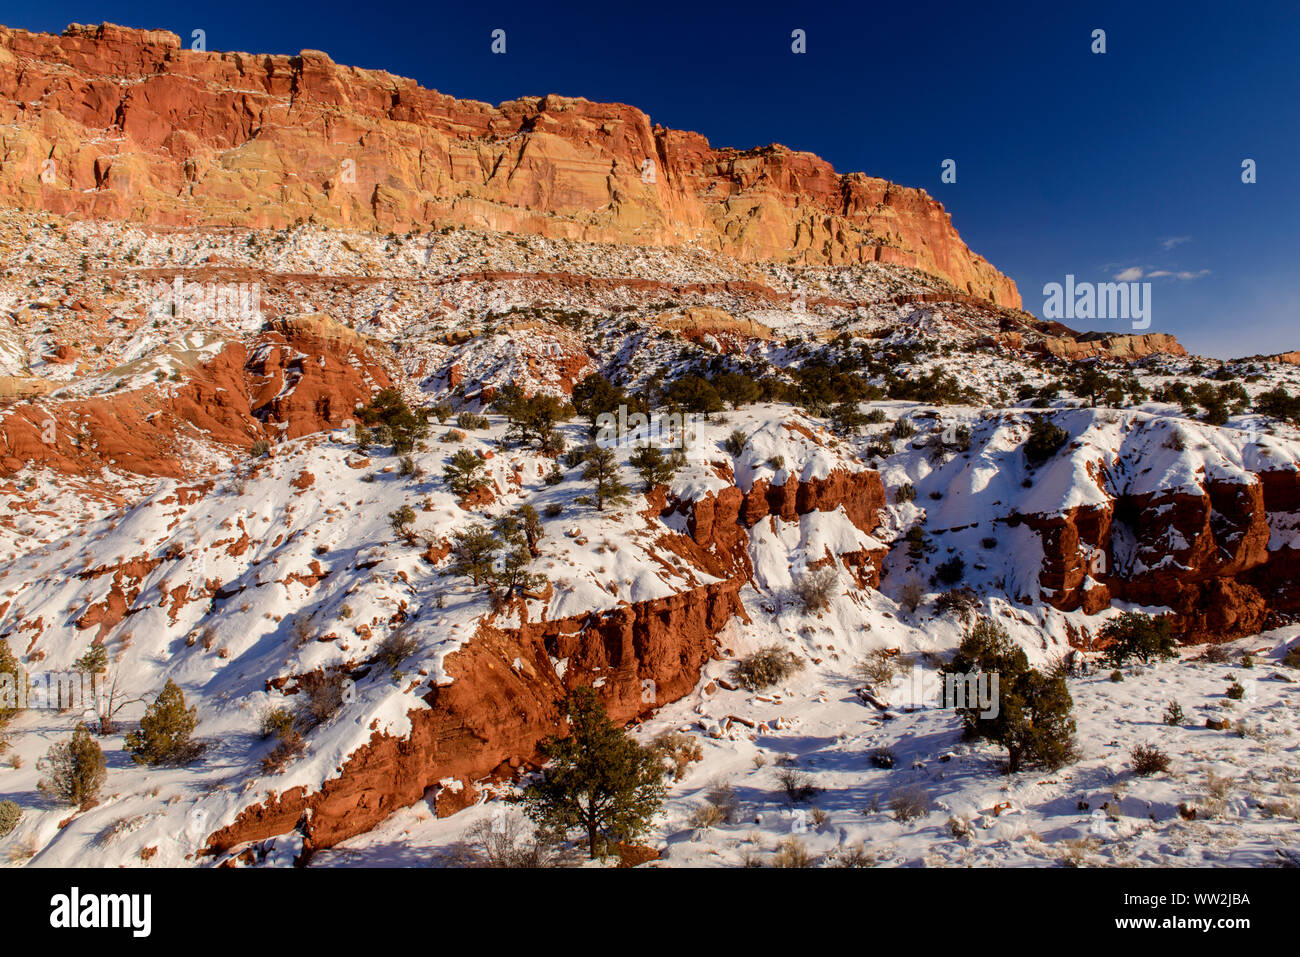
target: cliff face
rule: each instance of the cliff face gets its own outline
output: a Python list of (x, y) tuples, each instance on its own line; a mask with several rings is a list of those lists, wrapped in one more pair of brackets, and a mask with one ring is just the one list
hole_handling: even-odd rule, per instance
[[(1093, 614), (1109, 608), (1114, 600), (1170, 607), (1176, 632), (1188, 642), (1226, 641), (1259, 632), (1282, 621), (1273, 617), (1300, 611), (1300, 595), (1293, 585), (1300, 556), (1283, 531), (1293, 523), (1300, 486), (1300, 472), (1290, 469), (1259, 472), (1250, 483), (1206, 480), (1198, 490), (1119, 496), (1105, 505), (1081, 506), (1053, 516), (1024, 516), (1021, 520), (1038, 532), (1045, 556), (1039, 578), (1044, 600), (1058, 609)], [(1279, 529), (1278, 541), (1270, 548), (1273, 526)]]
[(281, 227), (301, 218), (324, 224), (390, 230), (444, 224), (636, 245), (696, 244), (740, 258), (830, 264), (878, 261), (909, 266), (940, 276), (976, 298), (1019, 308), (1015, 284), (963, 244), (942, 206), (924, 192), (858, 173), (838, 174), (823, 159), (777, 145), (743, 151), (714, 148), (699, 134), (663, 128), (634, 107), (550, 96), (524, 98), (494, 106), (445, 96), (385, 72), (339, 66), (318, 50), (285, 57), (183, 50), (176, 34), (107, 25), (69, 27), (61, 37), (0, 28), (0, 202), (68, 214), (160, 224), (205, 224)]
[(45, 402), (37, 398), (13, 408), (0, 431), (0, 477), (9, 476), (32, 463), (67, 474), (82, 475), (110, 466), (147, 476), (184, 477), (189, 471), (185, 438), (249, 448), (258, 439), (296, 438), (338, 426), (376, 390), (392, 384), (386, 370), (362, 337), (321, 314), (274, 320), (248, 343), (226, 342), (215, 356), (187, 369), (182, 383), (174, 387), (164, 384), (110, 396)]
[[(311, 849), (325, 848), (372, 828), (395, 810), (415, 803), (440, 782), (455, 777), (466, 790), (471, 782), (490, 776), (509, 779), (519, 768), (538, 763), (537, 745), (565, 723), (560, 705), (568, 689), (604, 679), (600, 691), (613, 720), (624, 724), (690, 692), (716, 646), (715, 636), (735, 614), (744, 614), (736, 594), (739, 581), (722, 581), (662, 599), (629, 605), (606, 614), (579, 616), (504, 630), (484, 626), (470, 643), (448, 659), (452, 683), (430, 691), (427, 710), (411, 711), (412, 732), (403, 738), (377, 734), (346, 761), (340, 775), (325, 781), (320, 791), (291, 790), (273, 801), (244, 810), (235, 823), (210, 836), (208, 847), (215, 852), (301, 827)], [(552, 661), (568, 658), (569, 664), (561, 679)]]
[[(766, 515), (797, 521), (799, 514), (843, 508), (855, 525), (874, 530), (883, 504), (883, 488), (876, 471), (836, 471), (823, 480), (789, 483), (789, 495), (763, 484), (744, 494), (734, 486), (676, 507), (687, 513), (691, 536), (666, 535), (656, 544), (726, 578), (663, 598), (629, 603), (612, 610), (500, 628), (484, 623), (472, 641), (447, 659), (452, 683), (432, 689), (425, 699), (429, 708), (410, 712), (412, 730), (405, 738), (375, 733), (318, 792), (297, 788), (243, 811), (234, 823), (209, 836), (207, 847), (212, 853), (300, 828), (308, 851), (328, 847), (370, 829), (398, 808), (412, 805), (430, 789), (455, 778), (460, 788), (443, 788), (434, 796), (440, 814), (461, 809), (460, 795), (472, 794), (472, 782), (488, 777), (510, 778), (518, 769), (538, 763), (537, 744), (564, 726), (560, 704), (569, 689), (596, 685), (613, 721), (627, 723), (690, 693), (717, 647), (719, 633), (734, 619), (748, 620), (738, 592), (751, 573), (744, 555), (748, 527)], [(862, 555), (837, 556), (853, 570), (863, 564)], [(561, 674), (554, 662), (566, 661)], [(767, 513), (768, 501), (780, 504)]]
[(1109, 358), (1125, 360), (1139, 359), (1154, 354), (1187, 356), (1186, 350), (1172, 335), (1165, 333), (1149, 333), (1134, 335), (1090, 335), (1078, 338), (1062, 337), (1045, 337), (1041, 348), (1048, 354), (1072, 361), (1097, 358)]

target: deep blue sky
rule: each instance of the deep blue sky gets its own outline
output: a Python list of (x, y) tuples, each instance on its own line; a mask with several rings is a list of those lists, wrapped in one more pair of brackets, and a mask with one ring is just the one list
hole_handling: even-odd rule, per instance
[[(446, 93), (492, 102), (550, 92), (635, 104), (666, 126), (696, 130), (718, 145), (743, 147), (774, 142), (819, 153), (841, 171), (861, 170), (928, 191), (945, 204), (967, 243), (1018, 282), (1028, 310), (1042, 315), (1042, 286), (1066, 276), (1101, 282), (1128, 268), (1173, 275), (1153, 277), (1151, 332), (1174, 332), (1191, 350), (1224, 356), (1300, 348), (1300, 10), (1294, 0), (1249, 3), (1026, 3), (792, 4), (547, 3), (319, 2), (313, 4), (9, 0), (0, 13), (5, 25), (58, 32), (70, 21), (173, 29), (188, 44), (192, 29), (206, 29), (208, 49), (283, 53), (322, 48), (340, 63), (385, 69)], [(790, 33), (796, 26), (807, 31), (808, 53), (790, 53)], [(508, 54), (490, 54), (490, 32), (507, 30)], [(1107, 54), (1090, 53), (1092, 29), (1107, 30)], [(957, 160), (957, 184), (940, 183), (941, 161)], [(1241, 161), (1257, 160), (1258, 183), (1241, 183)], [(1100, 320), (1076, 325), (1127, 331), (1124, 321)]]

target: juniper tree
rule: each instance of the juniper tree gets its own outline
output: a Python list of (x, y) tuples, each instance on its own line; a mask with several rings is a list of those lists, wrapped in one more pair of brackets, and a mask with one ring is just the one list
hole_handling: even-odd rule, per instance
[(1176, 657), (1176, 641), (1167, 618), (1150, 616), (1139, 612), (1127, 611), (1107, 623), (1101, 630), (1101, 638), (1109, 643), (1106, 652), (1107, 660), (1118, 668), (1131, 658), (1136, 658), (1144, 664), (1156, 659)]
[(1091, 407), (1096, 408), (1099, 397), (1111, 387), (1112, 381), (1094, 365), (1088, 365), (1079, 374), (1072, 390), (1076, 396), (1089, 399)]
[(868, 416), (861, 412), (857, 402), (841, 402), (832, 407), (830, 411), (830, 417), (833, 429), (837, 432), (843, 434), (857, 434), (868, 422)]
[(669, 405), (690, 412), (709, 414), (722, 411), (725, 403), (711, 382), (695, 374), (685, 374), (664, 388), (664, 397)]
[(467, 576), (477, 585), (489, 580), (493, 574), (495, 560), (500, 548), (500, 542), (486, 526), (475, 524), (453, 533), (451, 572)]
[(677, 470), (678, 463), (675, 457), (665, 456), (659, 447), (652, 445), (645, 445), (634, 451), (629, 459), (629, 463), (637, 471), (644, 482), (647, 493), (657, 486), (669, 483)]
[(453, 492), (460, 496), (468, 495), (478, 488), (487, 485), (489, 481), (484, 460), (471, 450), (462, 448), (456, 452), (444, 466), (443, 473)]
[(603, 511), (606, 504), (621, 505), (627, 501), (630, 491), (621, 478), (620, 469), (615, 452), (611, 449), (593, 445), (587, 450), (585, 458), (586, 464), (582, 474), (583, 479), (594, 483), (594, 501), (598, 510)]
[(526, 444), (536, 441), (544, 454), (556, 454), (563, 449), (563, 438), (555, 426), (573, 416), (573, 406), (553, 396), (540, 394), (529, 397), (524, 395), (520, 387), (512, 383), (502, 388), (493, 404), (494, 408), (506, 417), (508, 426), (505, 437)]
[(574, 386), (571, 396), (574, 408), (581, 415), (588, 419), (594, 433), (597, 420), (602, 413), (616, 414), (620, 406), (626, 406), (630, 412), (645, 411), (642, 405), (627, 395), (623, 389), (611, 383), (600, 373), (593, 373), (585, 377)]
[(546, 579), (544, 575), (528, 572), (533, 556), (525, 545), (519, 545), (507, 551), (492, 573), (492, 579), (495, 586), (503, 590), (506, 595), (510, 596), (523, 591), (533, 591), (545, 586)]
[(651, 750), (640, 745), (609, 719), (605, 708), (592, 688), (575, 688), (566, 701), (570, 733), (563, 737), (551, 735), (539, 747), (547, 762), (540, 779), (524, 791), (525, 813), (544, 830), (562, 835), (579, 828), (585, 835), (590, 857), (595, 859), (602, 839), (627, 840), (644, 831), (661, 806), (665, 795), (663, 764)]
[(399, 455), (411, 452), (416, 440), (427, 434), (428, 424), (424, 414), (413, 411), (406, 403), (398, 389), (390, 387), (379, 391), (368, 405), (357, 410), (357, 415), (366, 425), (377, 426), (385, 430), (392, 444), (394, 453)]
[(182, 690), (169, 679), (163, 690), (148, 708), (140, 723), (140, 729), (127, 734), (124, 747), (137, 763), (155, 765), (166, 763), (184, 763), (196, 755), (198, 748), (191, 739), (196, 723), (196, 707), (187, 708)]
[[(17, 705), (22, 683), (26, 681), (26, 676), (5, 639), (0, 639), (0, 729), (1, 731), (17, 711)], [(12, 701), (6, 707), (5, 695), (12, 695)]]
[(1064, 429), (1056, 425), (1044, 416), (1034, 416), (1030, 426), (1029, 435), (1024, 447), (1024, 453), (1027, 463), (1033, 466), (1039, 465), (1054, 456), (1069, 438), (1069, 433)]
[(22, 816), (22, 811), (19, 805), (10, 800), (0, 801), (0, 838), (7, 836), (20, 823)]
[(1066, 763), (1072, 751), (1075, 725), (1071, 717), (1072, 701), (1064, 677), (1044, 673), (1030, 667), (1024, 651), (1010, 639), (1004, 626), (988, 618), (980, 618), (967, 632), (954, 658), (943, 670), (945, 675), (953, 675), (959, 681), (974, 673), (997, 677), (997, 706), (985, 709), (979, 701), (945, 702), (955, 706), (967, 732), (1002, 745), (1008, 750), (1008, 771), (1013, 774), (1029, 763), (1053, 769)]
[(544, 535), (544, 529), (539, 515), (535, 507), (529, 504), (522, 504), (516, 511), (520, 521), (530, 553), (535, 556), (538, 554), (538, 543)]
[(535, 507), (529, 504), (522, 504), (511, 513), (495, 520), (494, 529), (507, 544), (525, 546), (531, 557), (536, 557), (539, 551), (538, 543), (545, 532), (539, 515)]
[(74, 666), (80, 671), (90, 675), (100, 674), (107, 670), (108, 662), (108, 655), (106, 647), (102, 644), (94, 645), (85, 653), (74, 662)]
[(49, 798), (65, 805), (82, 807), (95, 801), (106, 776), (106, 763), (100, 746), (94, 741), (84, 723), (78, 723), (70, 740), (52, 745), (44, 760), (46, 773), (38, 783), (38, 789)]
[(411, 527), (417, 517), (413, 508), (408, 504), (404, 504), (396, 510), (389, 513), (389, 520), (394, 533), (408, 541), (413, 538)]
[(354, 427), (354, 439), (357, 449), (363, 452), (368, 451), (373, 440), (373, 436), (370, 430), (361, 423), (356, 423)]

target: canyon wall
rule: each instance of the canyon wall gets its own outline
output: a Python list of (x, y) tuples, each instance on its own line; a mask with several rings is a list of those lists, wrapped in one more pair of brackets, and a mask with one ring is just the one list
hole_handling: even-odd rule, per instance
[(776, 145), (746, 150), (715, 148), (700, 134), (663, 128), (635, 107), (552, 96), (522, 98), (495, 106), (442, 95), (387, 72), (340, 66), (319, 50), (291, 56), (183, 50), (176, 34), (106, 25), (70, 27), (60, 36), (0, 28), (0, 202), (66, 214), (158, 224), (199, 224), (280, 227), (302, 220), (343, 227), (390, 230), (449, 225), (634, 245), (696, 245), (740, 258), (827, 265), (877, 261), (914, 267), (942, 277), (973, 297), (1013, 308), (1021, 304), (1015, 284), (963, 244), (943, 207), (926, 193), (859, 173), (839, 174), (822, 158)]
[(1300, 508), (1300, 473), (1290, 468), (1258, 472), (1253, 483), (1205, 481), (1198, 492), (1176, 491), (1117, 497), (1105, 505), (1076, 507), (1054, 516), (1013, 516), (1008, 524), (1024, 523), (1038, 531), (1045, 555), (1039, 579), (1043, 599), (1056, 608), (1094, 614), (1111, 606), (1113, 600), (1170, 607), (1175, 631), (1185, 641), (1195, 643), (1232, 640), (1281, 624), (1300, 609), (1300, 590), (1295, 586), (1300, 552), (1287, 532)]
[[(473, 639), (447, 659), (446, 669), (453, 682), (433, 689), (424, 697), (429, 708), (409, 711), (412, 731), (402, 738), (374, 732), (368, 745), (352, 753), (338, 774), (312, 793), (300, 787), (242, 811), (234, 822), (209, 836), (206, 849), (214, 854), (298, 828), (305, 836), (305, 851), (328, 847), (372, 828), (395, 810), (412, 804), (451, 778), (458, 787), (442, 787), (432, 796), (440, 814), (458, 810), (474, 796), (473, 782), (486, 778), (507, 779), (539, 762), (538, 743), (564, 727), (562, 700), (569, 689), (596, 685), (612, 719), (621, 724), (638, 719), (694, 690), (706, 662), (716, 654), (719, 633), (734, 619), (748, 620), (737, 592), (749, 577), (749, 563), (743, 556), (747, 526), (765, 516), (795, 520), (807, 511), (845, 509), (856, 525), (876, 528), (884, 490), (875, 471), (841, 472), (810, 482), (789, 481), (789, 492), (763, 485), (747, 494), (731, 487), (691, 503), (664, 505), (662, 511), (686, 510), (692, 535), (666, 534), (658, 543), (725, 577), (665, 598), (629, 603), (611, 610), (502, 628), (484, 622)], [(561, 676), (554, 662), (568, 661)], [(841, 556), (851, 566), (857, 556)], [(768, 502), (780, 503), (768, 513)]]

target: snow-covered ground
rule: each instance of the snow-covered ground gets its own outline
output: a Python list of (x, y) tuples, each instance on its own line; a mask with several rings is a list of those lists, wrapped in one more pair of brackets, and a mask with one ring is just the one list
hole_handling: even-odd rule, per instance
[[(166, 398), (197, 365), (261, 329), (260, 316), (198, 321), (155, 308), (159, 281), (260, 281), (268, 315), (324, 311), (356, 328), (411, 402), (482, 411), (484, 391), (510, 383), (560, 396), (580, 376), (600, 370), (634, 393), (692, 370), (739, 370), (785, 382), (808, 363), (867, 357), (853, 372), (875, 388), (940, 372), (961, 392), (943, 405), (886, 398), (859, 406), (879, 419), (852, 436), (788, 405), (759, 403), (699, 420), (696, 438), (667, 494), (684, 503), (718, 491), (878, 469), (887, 497), (879, 528), (863, 531), (841, 509), (761, 522), (747, 532), (752, 579), (739, 591), (751, 623), (732, 622), (720, 636), (729, 657), (778, 643), (805, 662), (788, 686), (758, 695), (727, 689), (728, 658), (711, 662), (696, 689), (636, 730), (642, 738), (676, 727), (699, 737), (705, 754), (673, 788), (650, 840), (668, 865), (765, 863), (791, 838), (818, 863), (1270, 863), (1297, 833), (1296, 684), (1278, 660), (1295, 627), (1234, 643), (1257, 652), (1254, 670), (1185, 659), (1108, 681), (1107, 671), (1071, 679), (1082, 759), (1057, 773), (1002, 776), (995, 748), (961, 741), (955, 716), (920, 703), (911, 684), (892, 691), (889, 719), (854, 695), (853, 667), (873, 651), (897, 649), (921, 683), (959, 643), (963, 623), (934, 613), (938, 564), (959, 556), (983, 612), (1004, 623), (1036, 664), (1046, 665), (1125, 606), (1089, 616), (1044, 603), (1041, 538), (1012, 515), (1054, 516), (1121, 496), (1195, 489), (1208, 479), (1250, 485), (1256, 472), (1297, 468), (1300, 432), (1242, 407), (1215, 428), (1181, 405), (1148, 397), (1098, 410), (1060, 384), (1075, 371), (1065, 363), (984, 343), (997, 318), (971, 304), (894, 301), (949, 290), (931, 276), (878, 264), (824, 270), (738, 262), (692, 250), (625, 248), (460, 230), (389, 237), (305, 227), (282, 231), (158, 230), (0, 213), (0, 375), (52, 391), (0, 406), (0, 435), (12, 414), (98, 397)], [(489, 618), (498, 626), (605, 610), (717, 581), (716, 575), (656, 546), (658, 536), (689, 531), (685, 514), (649, 510), (624, 446), (617, 455), (635, 492), (629, 505), (600, 513), (578, 499), (591, 491), (576, 465), (548, 483), (552, 459), (504, 441), (505, 423), (494, 413), (485, 429), (435, 425), (405, 473), (387, 448), (360, 450), (345, 430), (278, 443), (260, 459), (190, 434), (177, 439), (187, 479), (153, 479), (110, 468), (74, 476), (29, 461), (0, 480), (0, 630), (30, 671), (63, 671), (99, 641), (130, 698), (151, 697), (170, 678), (199, 709), (204, 758), (188, 768), (139, 769), (122, 750), (123, 734), (144, 708), (133, 700), (103, 744), (110, 770), (100, 805), (76, 814), (38, 796), (39, 760), (81, 717), (76, 712), (30, 711), (14, 719), (0, 762), (0, 797), (24, 806), (23, 823), (0, 843), (0, 864), (189, 865), (206, 837), (245, 808), (299, 785), (316, 790), (377, 730), (402, 735), (430, 687), (450, 680), (443, 663)], [(337, 718), (312, 731), (306, 752), (279, 773), (265, 773), (258, 718), (306, 673), (365, 664), (399, 627), (417, 642), (399, 675), (375, 668)], [(532, 568), (554, 588), (503, 612), (465, 578), (447, 574), (446, 544), (470, 522), (487, 522), (525, 503), (540, 510), (545, 530)], [(421, 801), (366, 834), (317, 855), (314, 864), (439, 863), (480, 819), (506, 808), (500, 786), (485, 803), (442, 821)], [(1300, 366), (1163, 356), (1103, 369), (1148, 389), (1240, 382), (1249, 400), (1278, 385), (1295, 392)], [(793, 596), (795, 579), (824, 558), (888, 550), (880, 589), (864, 588), (842, 568), (828, 609), (810, 615)], [(493, 501), (462, 507), (441, 476), (447, 459), (462, 448), (483, 456)], [(1064, 451), (1030, 470), (1022, 446), (1037, 414), (1068, 431)], [(1169, 773), (1136, 779), (1127, 770), (1129, 747), (1155, 741), (1173, 759)], [(731, 823), (692, 825), (709, 793), (727, 784), (738, 802)], [(934, 808), (918, 820), (894, 820), (891, 795), (920, 787)], [(1300, 514), (1273, 511), (1270, 550), (1300, 541)], [(817, 794), (792, 804), (777, 780), (789, 768), (809, 775)], [(1231, 674), (1257, 677), (1255, 699), (1234, 704), (1223, 696)], [(415, 509), (415, 545), (395, 534), (388, 516), (405, 504)], [(273, 842), (268, 863), (291, 863), (302, 842), (291, 835)], [(1241, 733), (1206, 730), (1206, 716), (1242, 719)], [(1182, 702), (1185, 727), (1159, 722), (1169, 698)], [(897, 755), (893, 769), (876, 768), (869, 755), (884, 746)], [(577, 418), (561, 427), (571, 447), (587, 439)], [(733, 429), (748, 436), (741, 452), (726, 449)], [(925, 549), (906, 547), (913, 530), (925, 531)]]
[[(922, 654), (909, 653), (914, 672), (897, 677), (888, 717), (856, 696), (850, 655), (843, 647), (770, 693), (702, 690), (665, 708), (636, 732), (646, 742), (662, 730), (679, 729), (697, 736), (704, 754), (670, 790), (663, 814), (644, 840), (663, 854), (652, 866), (771, 866), (789, 841), (806, 851), (812, 866), (1279, 866), (1285, 853), (1300, 855), (1300, 671), (1277, 663), (1300, 629), (1292, 626), (1224, 646), (1230, 660), (1215, 665), (1199, 659), (1202, 649), (1184, 652), (1180, 660), (1124, 669), (1122, 682), (1112, 681), (1109, 666), (1069, 680), (1080, 751), (1078, 760), (1054, 772), (1004, 773), (1005, 752), (987, 743), (965, 741), (955, 712), (937, 707), (925, 693), (934, 672)], [(312, 866), (438, 865), (456, 859), (457, 845), (478, 822), (519, 814), (501, 789), (461, 814), (439, 820), (424, 802), (399, 812), (374, 831), (317, 854)], [(958, 631), (951, 622), (914, 629), (876, 613), (869, 644), (880, 647), (952, 648)], [(1133, 773), (1130, 748), (1153, 744), (1171, 758), (1169, 770), (1144, 777)], [(730, 822), (699, 826), (699, 812), (723, 787), (730, 788), (736, 804)], [(923, 794), (930, 810), (902, 821), (891, 805), (896, 795), (915, 789)], [(787, 767), (803, 773), (815, 793), (803, 800), (790, 800), (780, 776)], [(731, 714), (766, 723), (767, 730), (753, 731), (738, 722), (716, 739), (703, 730)], [(1171, 700), (1180, 703), (1186, 718), (1174, 727), (1162, 721)], [(878, 768), (871, 756), (880, 747), (894, 752), (894, 767)], [(1248, 689), (1246, 698), (1235, 702), (1224, 693), (1235, 680)], [(1208, 718), (1229, 720), (1230, 730), (1207, 729)], [(727, 663), (715, 662), (709, 676), (726, 678)], [(1242, 653), (1252, 654), (1253, 667), (1241, 667)]]

